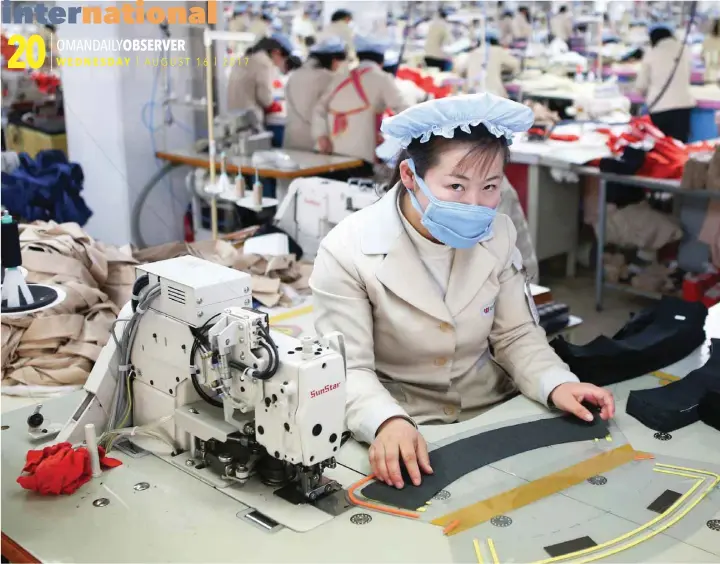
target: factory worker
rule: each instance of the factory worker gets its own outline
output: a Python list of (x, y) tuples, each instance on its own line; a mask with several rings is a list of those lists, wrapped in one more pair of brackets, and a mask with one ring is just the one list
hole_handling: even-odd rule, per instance
[(573, 34), (573, 22), (572, 15), (566, 6), (561, 6), (557, 14), (552, 17), (551, 22), (551, 33), (556, 38), (568, 42)]
[[(689, 48), (683, 49), (682, 43), (675, 38), (671, 26), (667, 24), (657, 24), (650, 27), (650, 38), (651, 48), (644, 53), (635, 84), (637, 90), (645, 95), (645, 99), (652, 122), (665, 134), (683, 142), (689, 141), (691, 110), (696, 105), (690, 89), (692, 68)], [(675, 61), (678, 61), (676, 70)]]
[(316, 147), (311, 132), (314, 106), (331, 83), (334, 74), (346, 59), (346, 45), (343, 39), (330, 37), (315, 45), (311, 48), (309, 58), (302, 67), (289, 76), (285, 89), (285, 97), (287, 109), (287, 114), (283, 145), (285, 148), (312, 151)]
[(507, 93), (503, 84), (502, 77), (502, 72), (518, 73), (521, 67), (520, 61), (507, 50), (499, 45), (498, 36), (492, 32), (487, 32), (485, 45), (476, 48), (468, 54), (467, 69), (468, 88), (470, 92), (483, 91), (507, 98)]
[(309, 38), (314, 38), (316, 34), (315, 26), (312, 21), (308, 10), (304, 10), (301, 14), (297, 15), (293, 20), (292, 27), (292, 34), (295, 40), (299, 43), (305, 45), (307, 44)]
[(502, 16), (499, 22), (500, 40), (501, 45), (506, 46), (510, 46), (513, 41), (513, 11), (505, 11)]
[(415, 425), (428, 422), (451, 423), (463, 420), (511, 396), (516, 390), (538, 402), (591, 421), (592, 415), (580, 402), (587, 401), (600, 407), (604, 420), (614, 415), (614, 402), (610, 392), (578, 380), (549, 346), (529, 291), (513, 225), (507, 216), (496, 214), (511, 134), (527, 130), (533, 123), (533, 110), (509, 100), (485, 93), (437, 99), (419, 104), (383, 122), (382, 131), (406, 149), (396, 163), (395, 184), (378, 202), (345, 218), (321, 242), (310, 281), (318, 333), (343, 332), (347, 359), (347, 389), (346, 424), (357, 439), (371, 444), (369, 458), (376, 478), (401, 488), (400, 459), (404, 464), (414, 485), (421, 482), (421, 473), (431, 473), (426, 444)]
[(352, 13), (346, 10), (341, 9), (334, 12), (331, 16), (331, 23), (324, 28), (318, 36), (318, 40), (321, 41), (330, 37), (338, 37), (345, 41), (348, 47), (348, 58), (351, 60), (355, 58), (355, 52), (353, 46), (353, 39), (354, 35), (353, 28), (353, 20)]
[(520, 7), (513, 18), (512, 23), (512, 32), (514, 41), (521, 40), (530, 40), (532, 36), (532, 29), (531, 18), (529, 10), (527, 7)]
[(380, 140), (379, 126), (383, 113), (388, 109), (395, 113), (399, 113), (407, 107), (407, 103), (396, 83), (394, 76), (383, 71), (384, 55), (388, 45), (381, 40), (356, 35), (354, 42), (359, 62), (358, 66), (353, 69), (345, 68), (336, 74), (314, 110), (312, 132), (320, 151), (324, 153), (333, 153), (358, 158), (364, 161), (362, 176), (371, 176), (375, 157), (375, 150)]
[(720, 20), (717, 19), (713, 21), (711, 29), (704, 39), (702, 46), (703, 52), (703, 57), (705, 65), (705, 81), (709, 83), (716, 83), (720, 78)]
[(247, 63), (234, 66), (231, 71), (228, 84), (228, 111), (235, 111), (251, 109), (255, 111), (259, 123), (264, 123), (264, 111), (273, 104), (273, 81), (278, 72), (285, 73), (287, 69), (287, 62), (293, 50), (293, 46), (288, 37), (281, 34), (274, 34), (270, 37), (263, 38), (246, 52)]
[(254, 14), (251, 19), (248, 32), (254, 34), (257, 40), (270, 36), (272, 32), (271, 30), (272, 18), (270, 14), (264, 12), (259, 14)]
[(451, 58), (445, 51), (445, 46), (450, 42), (451, 38), (450, 28), (447, 21), (447, 13), (441, 7), (431, 22), (428, 31), (424, 47), (425, 53), (424, 59), (426, 67), (431, 68), (437, 68), (443, 71), (447, 71), (451, 66)]

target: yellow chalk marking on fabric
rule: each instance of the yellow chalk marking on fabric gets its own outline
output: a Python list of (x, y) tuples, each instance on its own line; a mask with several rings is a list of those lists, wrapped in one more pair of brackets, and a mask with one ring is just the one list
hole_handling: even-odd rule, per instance
[(487, 541), (488, 547), (490, 551), (493, 563), (495, 564), (499, 564), (500, 563), (497, 552), (496, 551), (494, 543), (492, 539), (488, 538)]
[(432, 505), (432, 501), (428, 501), (427, 500), (426, 505), (430, 506), (428, 505)]
[(473, 539), (473, 544), (476, 557), (477, 561), (478, 564), (483, 564), (483, 560), (482, 553), (481, 553), (479, 541), (477, 539)]
[(605, 438), (606, 441), (611, 442), (612, 442), (612, 437), (609, 435), (608, 434)]
[(269, 316), (269, 320), (271, 324), (278, 323), (290, 319), (298, 317), (312, 313), (313, 309), (313, 305), (302, 307), (289, 311)]
[(427, 509), (424, 505), (423, 507), (417, 508), (416, 511), (421, 512), (425, 512)]

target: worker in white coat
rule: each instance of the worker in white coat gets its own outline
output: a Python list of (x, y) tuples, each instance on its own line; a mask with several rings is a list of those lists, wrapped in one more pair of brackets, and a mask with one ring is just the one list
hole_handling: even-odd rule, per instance
[(513, 17), (512, 26), (513, 39), (516, 41), (521, 40), (527, 41), (531, 39), (532, 35), (532, 27), (530, 11), (527, 7), (520, 7)]
[(551, 34), (557, 39), (563, 40), (568, 43), (573, 34), (573, 22), (572, 15), (566, 6), (561, 6), (557, 14), (552, 17), (551, 22)]
[(720, 79), (720, 20), (717, 19), (713, 21), (710, 31), (705, 36), (702, 46), (703, 52), (703, 57), (705, 64), (705, 81), (708, 83), (717, 83)]
[(331, 21), (318, 35), (318, 41), (333, 37), (338, 37), (345, 41), (348, 47), (348, 59), (353, 60), (355, 59), (353, 22), (353, 18), (352, 13), (346, 10), (341, 9), (334, 12), (331, 16)]
[(507, 92), (503, 84), (502, 76), (503, 72), (512, 73), (519, 73), (521, 66), (519, 60), (511, 54), (509, 50), (500, 46), (498, 36), (492, 32), (487, 32), (485, 44), (478, 47), (469, 53), (467, 60), (467, 87), (469, 92), (488, 92), (500, 96), (507, 97)]
[(358, 66), (352, 69), (346, 68), (337, 74), (314, 109), (312, 133), (320, 151), (324, 153), (333, 153), (362, 159), (365, 163), (362, 176), (371, 176), (375, 157), (375, 150), (380, 141), (380, 132), (379, 128), (383, 113), (388, 109), (395, 113), (401, 112), (407, 107), (407, 103), (396, 83), (393, 75), (383, 71), (384, 54), (388, 47), (384, 41), (356, 35), (354, 42), (359, 62)]
[(246, 61), (232, 68), (228, 83), (228, 111), (253, 110), (256, 114), (259, 124), (263, 124), (265, 112), (273, 103), (273, 81), (277, 74), (286, 72), (288, 60), (293, 50), (293, 46), (289, 38), (282, 34), (273, 34), (272, 37), (263, 38), (246, 52)]
[(502, 15), (499, 22), (500, 42), (503, 46), (507, 47), (511, 45), (514, 39), (513, 36), (513, 22), (514, 16), (512, 11), (506, 9)]
[(285, 98), (287, 113), (283, 144), (284, 148), (312, 151), (315, 147), (315, 142), (312, 136), (312, 123), (314, 107), (333, 79), (333, 75), (340, 67), (346, 59), (346, 45), (343, 39), (330, 37), (313, 46), (310, 51), (310, 55), (301, 68), (290, 74), (285, 89)]
[(690, 131), (691, 109), (697, 105), (690, 89), (692, 68), (690, 53), (674, 35), (671, 24), (657, 24), (650, 27), (650, 38), (651, 48), (644, 53), (636, 80), (635, 86), (639, 92), (645, 95), (649, 114), (653, 123), (665, 134), (683, 142), (688, 142)]
[(263, 12), (262, 13), (254, 14), (252, 17), (247, 31), (255, 36), (257, 40), (268, 37), (272, 34), (271, 26), (273, 17), (270, 14)]
[(445, 50), (446, 45), (450, 42), (451, 38), (450, 28), (447, 21), (447, 15), (444, 9), (441, 8), (431, 22), (429, 26), (424, 46), (425, 54), (424, 60), (426, 67), (433, 68), (437, 68), (443, 71), (449, 71), (452, 64), (451, 58)]
[(371, 444), (369, 456), (375, 478), (397, 487), (404, 487), (399, 461), (403, 462), (414, 485), (421, 483), (421, 473), (432, 473), (425, 441), (416, 426), (424, 422), (453, 423), (475, 415), (518, 391), (541, 404), (572, 413), (586, 421), (594, 420), (582, 401), (598, 405), (603, 420), (614, 416), (614, 404), (611, 392), (579, 380), (552, 350), (539, 323), (511, 220), (495, 211), (501, 197), (500, 185), (512, 135), (533, 125), (533, 113), (528, 107), (490, 94), (476, 94), (438, 99), (419, 104), (383, 122), (382, 131), (406, 149), (397, 160), (394, 185), (378, 202), (347, 217), (322, 240), (310, 281), (318, 334), (340, 331), (345, 337), (347, 377), (346, 425), (358, 440)]

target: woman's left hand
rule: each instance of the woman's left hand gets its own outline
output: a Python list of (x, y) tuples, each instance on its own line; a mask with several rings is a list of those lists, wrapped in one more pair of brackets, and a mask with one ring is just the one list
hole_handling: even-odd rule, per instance
[(593, 421), (593, 416), (582, 404), (583, 400), (601, 408), (600, 416), (603, 420), (607, 420), (613, 417), (615, 412), (614, 399), (611, 392), (589, 383), (577, 382), (571, 382), (557, 386), (550, 395), (549, 399), (557, 409), (574, 414), (579, 418), (588, 421)]

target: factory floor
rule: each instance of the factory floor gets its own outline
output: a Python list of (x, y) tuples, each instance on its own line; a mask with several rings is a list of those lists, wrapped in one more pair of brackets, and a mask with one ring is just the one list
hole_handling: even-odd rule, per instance
[[(612, 291), (606, 291), (603, 312), (595, 311), (595, 299), (594, 278), (591, 271), (580, 268), (575, 278), (565, 278), (561, 269), (552, 264), (543, 264), (543, 275), (540, 281), (542, 285), (550, 288), (555, 301), (569, 305), (571, 313), (583, 319), (583, 323), (575, 329), (572, 335), (573, 343), (584, 344), (600, 334), (613, 335), (629, 318), (631, 313), (637, 312), (652, 304), (651, 300), (628, 294)], [(19, 398), (3, 395), (0, 399), (0, 411), (5, 412), (39, 402), (30, 398)]]

